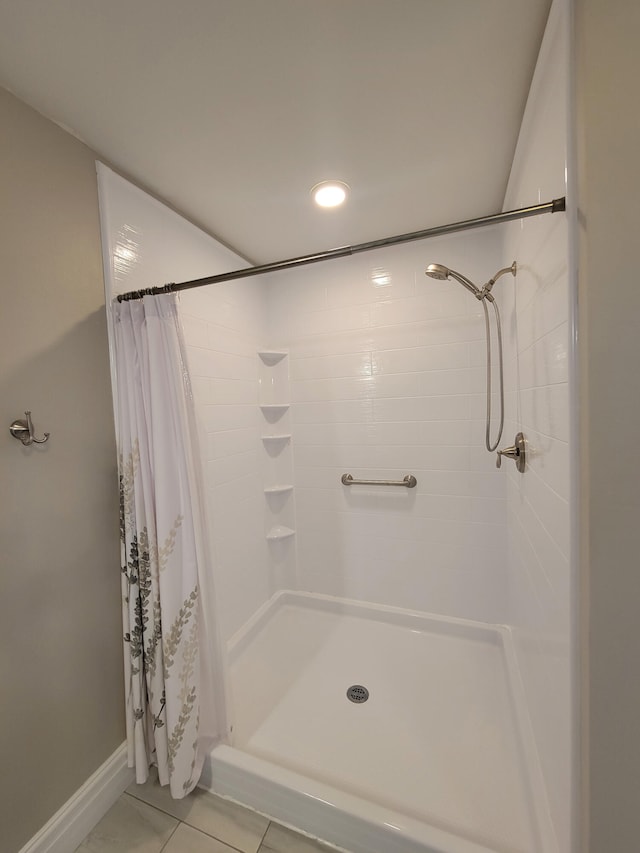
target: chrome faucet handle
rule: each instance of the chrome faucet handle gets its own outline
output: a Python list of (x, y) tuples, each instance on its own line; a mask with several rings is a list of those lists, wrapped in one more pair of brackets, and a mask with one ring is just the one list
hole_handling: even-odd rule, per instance
[(514, 445), (497, 451), (496, 467), (500, 469), (503, 456), (513, 459), (519, 472), (524, 473), (526, 465), (525, 439), (523, 433), (519, 432), (516, 436)]

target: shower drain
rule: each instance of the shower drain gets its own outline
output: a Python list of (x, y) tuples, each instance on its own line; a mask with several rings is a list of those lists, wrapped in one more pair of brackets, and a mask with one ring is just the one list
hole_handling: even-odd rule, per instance
[(346, 692), (347, 698), (352, 702), (359, 704), (365, 702), (369, 697), (369, 691), (363, 685), (352, 685)]

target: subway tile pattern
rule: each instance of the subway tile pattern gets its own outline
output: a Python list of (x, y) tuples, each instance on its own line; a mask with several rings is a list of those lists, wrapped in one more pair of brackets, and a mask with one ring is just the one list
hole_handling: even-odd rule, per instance
[[(187, 358), (197, 416), (215, 571), (221, 634), (227, 639), (274, 591), (267, 570), (263, 523), (263, 496), (259, 468), (258, 374), (256, 352), (266, 341), (264, 289), (253, 279), (232, 284), (186, 291), (177, 298), (187, 349)], [(184, 281), (247, 266), (247, 262), (158, 201), (102, 165), (99, 169), (105, 245), (111, 259), (106, 284), (108, 299), (119, 293), (171, 281)], [(125, 234), (127, 250), (136, 249), (130, 264), (118, 263), (118, 250)]]
[[(430, 261), (443, 262), (480, 279), (489, 277), (500, 264), (499, 232), (492, 230), (480, 236), (469, 234), (378, 251), (366, 257), (336, 261), (322, 271), (312, 268), (270, 280), (268, 301), (272, 338), (290, 350), (291, 404), (296, 493), (298, 572), (302, 589), (485, 621), (506, 620), (505, 478), (484, 449), (484, 320), (474, 299), (455, 283), (434, 281), (423, 274)], [(377, 487), (344, 487), (339, 479), (346, 471), (359, 477), (400, 479), (409, 472), (419, 479), (415, 491)]]
[(264, 344), (266, 333), (265, 285), (255, 278), (214, 287), (188, 291), (181, 295), (180, 308), (200, 435), (212, 546), (214, 550), (216, 595), (220, 603), (219, 612), (221, 633), (227, 640), (274, 592), (268, 569), (269, 556), (264, 536), (264, 494), (260, 467), (262, 454), (258, 351)]
[[(509, 225), (505, 230), (505, 265), (515, 258), (520, 266), (514, 288), (505, 291), (509, 321), (505, 338), (509, 419), (506, 437), (510, 441), (518, 429), (523, 431), (528, 441), (528, 465), (524, 477), (509, 466), (507, 500), (509, 581), (509, 616), (546, 787), (550, 809), (561, 851), (570, 850), (571, 757), (571, 656), (570, 651), (571, 601), (570, 566), (569, 361), (570, 346), (568, 252), (568, 228), (565, 216), (556, 214)], [(505, 205), (516, 208), (537, 199), (544, 200), (565, 195), (567, 40), (560, 4), (555, 4), (528, 103)]]

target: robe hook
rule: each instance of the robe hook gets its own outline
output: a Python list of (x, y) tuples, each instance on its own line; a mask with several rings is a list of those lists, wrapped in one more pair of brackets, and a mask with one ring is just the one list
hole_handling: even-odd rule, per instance
[(34, 429), (30, 411), (25, 411), (26, 419), (19, 419), (13, 422), (10, 427), (10, 431), (12, 435), (23, 443), (26, 447), (33, 443), (42, 444), (48, 441), (50, 433), (45, 432), (43, 439), (37, 439), (34, 434)]

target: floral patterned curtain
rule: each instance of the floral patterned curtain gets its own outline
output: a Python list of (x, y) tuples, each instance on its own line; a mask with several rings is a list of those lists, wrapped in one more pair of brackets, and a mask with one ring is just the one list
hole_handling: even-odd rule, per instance
[[(205, 756), (224, 729), (219, 698), (214, 696), (212, 637), (207, 635), (202, 589), (204, 555), (197, 484), (192, 451), (194, 438), (193, 409), (175, 296), (163, 295), (113, 304), (117, 395), (116, 410), (119, 457), (126, 719), (130, 766), (135, 766), (137, 782), (145, 782), (150, 764), (157, 765), (160, 784), (169, 784), (172, 797), (182, 798), (197, 784)], [(216, 678), (219, 692), (224, 679)]]

